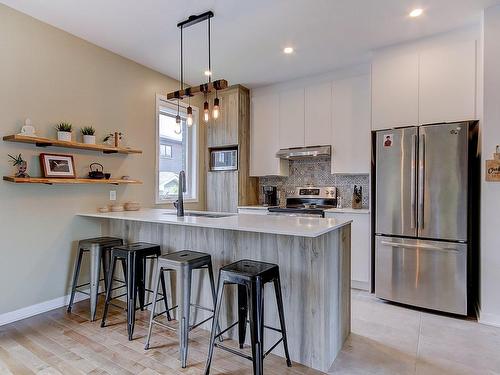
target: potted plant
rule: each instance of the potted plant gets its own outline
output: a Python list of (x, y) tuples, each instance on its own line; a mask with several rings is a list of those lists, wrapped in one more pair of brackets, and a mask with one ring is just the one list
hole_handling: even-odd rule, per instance
[(95, 133), (95, 129), (91, 126), (86, 126), (81, 129), (81, 132), (83, 136), (83, 143), (86, 144), (95, 144), (96, 142)]
[(70, 142), (72, 139), (72, 123), (62, 122), (56, 125), (57, 133), (57, 139), (61, 141), (66, 141)]
[(13, 166), (17, 167), (17, 171), (15, 175), (15, 177), (22, 178), (26, 178), (30, 176), (26, 173), (27, 169), (27, 162), (23, 159), (21, 154), (15, 157), (9, 154), (8, 155), (11, 159)]

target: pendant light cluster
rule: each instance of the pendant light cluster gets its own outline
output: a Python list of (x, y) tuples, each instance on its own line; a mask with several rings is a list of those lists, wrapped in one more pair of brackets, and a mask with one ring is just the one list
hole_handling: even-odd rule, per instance
[[(190, 102), (191, 96), (203, 94), (205, 98), (203, 113), (204, 122), (207, 123), (210, 119), (210, 109), (208, 101), (208, 94), (215, 89), (215, 98), (213, 104), (211, 116), (216, 120), (220, 114), (220, 101), (217, 95), (217, 90), (222, 90), (228, 87), (227, 81), (222, 79), (220, 80), (212, 81), (211, 52), (211, 18), (215, 15), (210, 11), (201, 14), (191, 16), (186, 20), (181, 22), (177, 25), (180, 29), (180, 90), (167, 94), (167, 99), (177, 99), (177, 110), (176, 123), (181, 124), (180, 109), (180, 101), (188, 97), (187, 118), (187, 125), (192, 127), (193, 121), (193, 111)], [(185, 27), (188, 27), (203, 21), (208, 21), (208, 70), (204, 73), (208, 78), (208, 83), (201, 84), (197, 87), (192, 87), (184, 88), (183, 63), (183, 31)]]

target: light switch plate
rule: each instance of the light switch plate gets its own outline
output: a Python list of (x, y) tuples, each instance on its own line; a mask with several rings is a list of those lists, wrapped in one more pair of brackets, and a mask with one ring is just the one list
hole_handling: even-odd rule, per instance
[(112, 201), (116, 201), (116, 192), (115, 190), (111, 190), (109, 193), (109, 200)]

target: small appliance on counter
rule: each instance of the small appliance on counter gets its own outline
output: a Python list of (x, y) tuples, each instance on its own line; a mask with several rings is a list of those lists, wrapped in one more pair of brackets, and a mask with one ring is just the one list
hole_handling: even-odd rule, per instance
[(278, 206), (278, 194), (277, 187), (275, 186), (263, 186), (264, 201), (263, 205), (267, 207)]
[(210, 171), (229, 171), (238, 169), (238, 147), (232, 147), (230, 148), (218, 148), (210, 149)]
[(337, 191), (335, 187), (300, 187), (295, 189), (294, 193), (291, 195), (286, 197), (286, 207), (277, 207), (269, 208), (269, 214), (274, 215), (281, 215), (307, 217), (325, 217), (325, 209), (335, 208), (337, 204)]

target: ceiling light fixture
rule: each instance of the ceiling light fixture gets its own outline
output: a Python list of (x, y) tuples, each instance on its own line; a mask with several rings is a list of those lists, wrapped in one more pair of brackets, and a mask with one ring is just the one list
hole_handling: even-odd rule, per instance
[(285, 47), (283, 50), (283, 51), (285, 54), (289, 54), (293, 53), (294, 50), (293, 47)]
[[(216, 97), (214, 101), (214, 106), (213, 117), (216, 118), (219, 116), (219, 100), (217, 97), (217, 90), (225, 90), (228, 86), (227, 80), (221, 79), (212, 81), (212, 77), (213, 73), (211, 67), (211, 20), (214, 16), (212, 10), (198, 15), (192, 15), (184, 21), (178, 23), (176, 27), (180, 28), (181, 34), (180, 40), (181, 44), (180, 48), (181, 52), (180, 61), (181, 68), (180, 81), (180, 89), (176, 91), (167, 94), (167, 100), (177, 100), (178, 109), (180, 105), (179, 102), (184, 99), (196, 95), (205, 95), (204, 110), (204, 120), (208, 123), (209, 115), (209, 106), (207, 98), (210, 92), (215, 91), (216, 93)], [(208, 21), (208, 68), (205, 72), (205, 74), (208, 78), (208, 83), (204, 83), (197, 86), (184, 88), (183, 63), (183, 29), (204, 21)], [(190, 104), (187, 109), (187, 123), (190, 127), (193, 121), (192, 114), (192, 109)]]
[(423, 14), (423, 9), (419, 8), (415, 8), (417, 9), (412, 10), (409, 14), (410, 17), (414, 18), (418, 17)]

